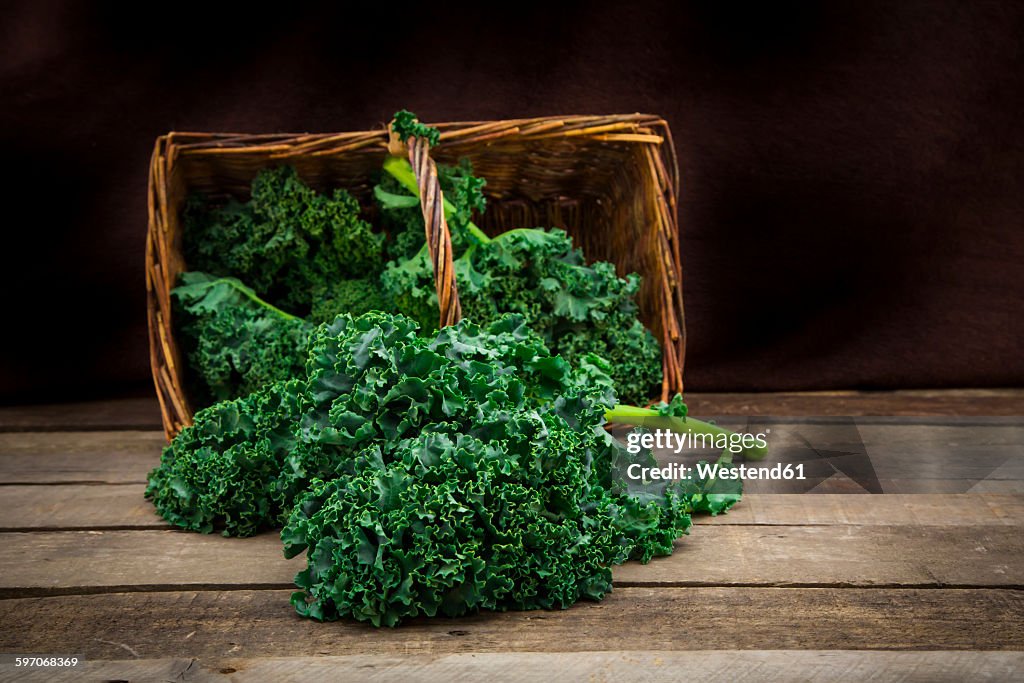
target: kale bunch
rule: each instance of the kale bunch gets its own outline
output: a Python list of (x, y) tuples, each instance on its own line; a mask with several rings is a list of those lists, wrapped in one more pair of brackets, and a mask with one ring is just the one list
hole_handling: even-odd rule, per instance
[(373, 445), (358, 455), (355, 475), (319, 484), (299, 502), (282, 534), (287, 557), (307, 550), (307, 567), (295, 579), (301, 590), (291, 599), (300, 614), (322, 620), (348, 617), (390, 627), (415, 616), (457, 616), (481, 610), (565, 608), (582, 599), (601, 600), (612, 587), (611, 566), (631, 558), (671, 553), (672, 541), (690, 526), (683, 502), (671, 489), (662, 501), (646, 503), (607, 491), (597, 482), (608, 447), (587, 429), (576, 431), (555, 410), (517, 411), (502, 433), (483, 438), (443, 429), (404, 439), (385, 450)]
[(520, 316), (505, 316), (482, 328), (466, 320), (426, 338), (409, 318), (374, 312), (354, 318), (345, 314), (318, 328), (311, 339), (305, 378), (272, 384), (251, 395), (202, 410), (164, 452), (160, 466), (151, 473), (147, 493), (167, 521), (184, 528), (245, 536), (281, 523), (283, 512), (292, 509), (282, 535), (288, 557), (308, 549), (307, 568), (296, 579), (303, 591), (293, 598), (299, 613), (324, 620), (347, 616), (389, 626), (419, 614), (460, 614), (481, 609), (563, 608), (582, 598), (598, 599), (611, 588), (610, 565), (672, 552), (672, 542), (690, 526), (687, 498), (674, 488), (646, 498), (630, 496), (615, 474), (624, 457), (651, 464), (650, 454), (631, 456), (604, 431), (605, 412), (616, 403), (604, 361), (587, 355), (576, 368), (550, 351)]
[(311, 407), (299, 423), (296, 446), (287, 459), (282, 489), (297, 490), (310, 481), (313, 489), (298, 502), (282, 534), (288, 558), (307, 550), (307, 568), (297, 576), (293, 602), (300, 614), (326, 620), (347, 616), (389, 627), (416, 615), (457, 615), (480, 610), (566, 607), (583, 598), (600, 599), (611, 587), (610, 566), (631, 558), (644, 559), (672, 552), (672, 542), (691, 525), (685, 499), (671, 489), (657, 499), (642, 500), (626, 495), (613, 478), (613, 459), (630, 456), (603, 429), (605, 411), (616, 403), (602, 360), (589, 356), (578, 370), (550, 352), (519, 316), (505, 316), (484, 328), (466, 321), (424, 338), (407, 318), (370, 314), (353, 320), (344, 315), (322, 329), (311, 346), (307, 389)]
[[(603, 261), (587, 265), (580, 250), (573, 247), (571, 238), (562, 230), (515, 229), (468, 248), (454, 263), (464, 316), (484, 324), (506, 313), (522, 314), (530, 326), (540, 334), (553, 352), (574, 363), (582, 354), (593, 353), (607, 359), (618, 395), (626, 402), (645, 402), (661, 379), (661, 353), (659, 344), (638, 319), (635, 298), (640, 286), (639, 276), (618, 277), (612, 264)], [(425, 326), (435, 326), (438, 316), (431, 264), (425, 251), (406, 261), (389, 264), (381, 279), (384, 290), (401, 309)]]
[(193, 381), (194, 399), (202, 405), (246, 395), (267, 384), (303, 375), (307, 340), (313, 328), (312, 324), (278, 309), (262, 300), (250, 289), (235, 278), (219, 277), (199, 272), (185, 272), (180, 277), (181, 285), (172, 290), (181, 321), (179, 328), (190, 371), (198, 381)]
[(354, 197), (339, 188), (329, 195), (320, 194), (302, 182), (293, 168), (285, 166), (261, 171), (252, 182), (250, 201), (231, 200), (222, 206), (210, 206), (206, 199), (191, 197), (185, 211), (185, 256), (190, 269), (239, 278), (263, 297), (293, 313), (308, 314), (314, 300), (339, 281), (364, 277), (379, 271), (382, 261), (383, 235), (373, 232), (370, 224), (359, 217), (360, 208)]

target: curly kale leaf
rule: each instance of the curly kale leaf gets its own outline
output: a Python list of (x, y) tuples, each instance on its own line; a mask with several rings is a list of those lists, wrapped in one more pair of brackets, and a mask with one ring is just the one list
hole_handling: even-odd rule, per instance
[[(681, 481), (677, 484), (678, 490), (687, 502), (687, 509), (692, 514), (708, 514), (715, 516), (726, 512), (734, 506), (741, 498), (743, 488), (741, 479), (718, 479), (701, 476), (695, 467), (689, 478)], [(700, 465), (707, 465), (707, 461), (701, 460)]]
[[(601, 261), (588, 266), (564, 230), (518, 229), (503, 234), (486, 243), (471, 246), (454, 264), (464, 315), (483, 324), (505, 313), (519, 313), (539, 332), (552, 350), (573, 362), (583, 354), (592, 353), (605, 358), (618, 393), (625, 402), (645, 402), (661, 379), (661, 353), (659, 344), (638, 319), (635, 298), (641, 282), (636, 274), (618, 277), (612, 264)], [(383, 289), (405, 310), (426, 325), (438, 319), (430, 260), (421, 253), (406, 261), (389, 264), (382, 277)]]
[(290, 555), (308, 546), (307, 567), (295, 580), (304, 591), (295, 594), (292, 601), (300, 614), (324, 620), (348, 616), (377, 625), (394, 626), (404, 619), (422, 615), (456, 616), (479, 610), (565, 608), (583, 598), (599, 600), (611, 589), (610, 564), (624, 560), (613, 519), (613, 502), (596, 491), (588, 480), (584, 459), (563, 454), (578, 448), (579, 437), (551, 416), (533, 415), (529, 427), (545, 434), (540, 440), (513, 433), (506, 443), (487, 442), (466, 434), (424, 433), (394, 445), (386, 460), (375, 446), (362, 453), (357, 475), (318, 486), (298, 504), (283, 534)]
[(181, 321), (179, 328), (191, 371), (199, 381), (193, 383), (194, 399), (201, 404), (238, 397), (252, 392), (267, 384), (301, 375), (305, 364), (307, 339), (312, 330), (311, 324), (284, 312), (259, 299), (253, 291), (234, 278), (221, 278), (198, 272), (186, 272), (180, 276), (181, 285), (171, 292), (178, 305)]
[(220, 402), (195, 414), (193, 425), (183, 429), (163, 452), (160, 465), (150, 473), (145, 496), (153, 500), (156, 510), (169, 522), (185, 529), (206, 533), (220, 529), (225, 536), (249, 536), (267, 527), (280, 525), (287, 509), (281, 506), (282, 496), (274, 489), (285, 455), (294, 443), (293, 429), (300, 412), (304, 395), (298, 382), (294, 380), (272, 384), (244, 398)]
[(347, 313), (356, 316), (371, 311), (387, 311), (393, 308), (394, 304), (382, 290), (379, 281), (374, 278), (360, 278), (362, 279), (342, 280), (318, 291), (309, 318), (312, 322), (331, 322), (339, 315)]
[(240, 278), (267, 299), (289, 311), (304, 314), (310, 310), (314, 292), (341, 280), (364, 277), (377, 271), (382, 261), (383, 235), (372, 232), (371, 225), (359, 217), (360, 207), (354, 198), (343, 190), (337, 189), (330, 195), (318, 193), (301, 181), (293, 168), (286, 166), (261, 171), (252, 182), (251, 199), (244, 203), (232, 200), (221, 206), (213, 206), (200, 198), (191, 198), (185, 212), (185, 257), (191, 269)]
[(682, 394), (678, 393), (667, 403), (659, 402), (653, 406), (659, 415), (665, 417), (676, 417), (686, 419), (688, 412), (688, 407), (684, 401)]
[(406, 110), (400, 110), (394, 115), (393, 124), (393, 128), (400, 140), (404, 142), (410, 137), (422, 137), (426, 139), (431, 146), (436, 146), (440, 141), (440, 133), (438, 129), (433, 127), (428, 126), (419, 122), (415, 114)]
[[(370, 312), (360, 317), (341, 316), (319, 329), (311, 341), (306, 384), (311, 406), (297, 427), (301, 442), (290, 455), (284, 478), (297, 486), (314, 478), (329, 478), (350, 470), (355, 453), (371, 444), (389, 443), (415, 434), (428, 425), (444, 423), (450, 428), (476, 434), (497, 428), (511, 409), (553, 399), (562, 386), (582, 386), (584, 375), (577, 375), (565, 361), (549, 353), (541, 340), (516, 317), (505, 317), (483, 329), (467, 321), (440, 331), (433, 337), (420, 337), (418, 325), (406, 317)], [(603, 387), (588, 388), (599, 401), (608, 399)], [(595, 419), (603, 419), (603, 406), (591, 405)]]
[[(550, 356), (540, 339), (515, 318), (501, 319), (483, 330), (467, 322), (428, 338), (418, 336), (418, 327), (406, 317), (374, 312), (355, 318), (344, 314), (315, 330), (309, 342), (308, 362), (297, 375), (302, 378), (270, 385), (245, 398), (220, 403), (196, 413), (195, 424), (176, 437), (160, 468), (151, 475), (151, 489), (165, 493), (158, 510), (171, 522), (189, 529), (208, 531), (221, 522), (227, 533), (244, 534), (275, 522), (277, 511), (289, 508), (313, 478), (328, 479), (352, 472), (354, 454), (371, 443), (386, 443), (410, 436), (428, 425), (446, 423), (450, 428), (478, 432), (494, 429), (507, 417), (506, 407), (550, 400), (564, 384), (585, 385), (593, 375), (592, 370), (575, 374), (562, 359)], [(593, 416), (601, 416), (610, 397), (605, 386), (592, 388), (595, 399), (606, 402), (589, 406)], [(190, 483), (178, 497), (166, 496), (167, 483), (187, 474)], [(235, 469), (245, 472), (244, 490), (252, 495), (227, 496), (226, 491), (237, 484)], [(263, 430), (286, 428), (288, 438), (263, 442)], [(304, 407), (279, 418), (268, 394), (283, 405)], [(197, 511), (187, 506), (194, 503), (203, 512), (199, 521), (193, 521)]]

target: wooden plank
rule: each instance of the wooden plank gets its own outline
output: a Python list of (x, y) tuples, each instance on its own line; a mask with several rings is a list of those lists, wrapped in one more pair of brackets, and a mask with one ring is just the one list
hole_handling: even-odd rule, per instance
[(12, 532), (0, 533), (0, 598), (33, 594), (54, 594), (104, 591), (223, 587), (282, 588), (291, 586), (294, 575), (304, 567), (304, 560), (285, 561), (278, 535), (273, 533), (242, 539), (172, 530), (148, 531)]
[[(617, 585), (672, 586), (738, 585), (745, 586), (937, 586), (1024, 587), (1024, 537), (1017, 526), (953, 527), (853, 526), (739, 526), (707, 525), (677, 542), (674, 554), (645, 565), (631, 562), (613, 569)], [(247, 539), (234, 539), (176, 531), (109, 531), (0, 533), (0, 597), (105, 592), (207, 588), (290, 587), (293, 575), (305, 566), (303, 557), (285, 561), (275, 532)]]
[(846, 526), (707, 526), (694, 529), (691, 535), (677, 542), (674, 555), (656, 559), (646, 566), (630, 562), (614, 569), (614, 580), (621, 585), (764, 585), (787, 586), (1024, 586), (1024, 537), (1018, 528), (1003, 526), (968, 527)]
[(806, 681), (813, 683), (862, 683), (869, 680), (920, 681), (1015, 680), (1024, 676), (1024, 653), (963, 651), (900, 652), (833, 650), (711, 650), (695, 651), (638, 650), (602, 652), (460, 653), (437, 656), (371, 655), (194, 659), (190, 658), (89, 661), (81, 668), (56, 674), (48, 671), (20, 672), (8, 679), (0, 668), (0, 680), (18, 680), (30, 683), (69, 680), (142, 680), (196, 682), (206, 680), (304, 682), (312, 680), (353, 680), (369, 682), (408, 681), (443, 683), (460, 680), (485, 680), (495, 683), (548, 680), (556, 670), (561, 680), (614, 681), (642, 680), (653, 683), (695, 679), (707, 683), (745, 681), (777, 682)]
[(989, 589), (617, 588), (602, 603), (580, 603), (565, 611), (487, 613), (459, 618), (417, 619), (395, 629), (378, 629), (348, 620), (325, 624), (297, 617), (289, 603), (290, 591), (168, 592), (32, 598), (0, 601), (0, 652), (76, 652), (92, 659), (187, 657), (207, 658), (272, 656), (373, 655), (437, 656), (449, 653), (490, 652), (577, 652), (622, 650), (794, 649), (977, 650), (1024, 649), (1024, 596), (1020, 591)]
[[(1000, 494), (897, 494), (875, 495), (849, 494), (822, 495), (808, 494), (754, 494), (745, 494), (739, 505), (726, 514), (715, 517), (699, 516), (694, 519), (696, 536), (704, 525), (861, 525), (960, 526), (1024, 526), (1024, 493)], [(168, 529), (144, 495), (144, 484), (102, 485), (51, 484), (44, 493), (35, 485), (0, 485), (0, 531), (32, 530)]]
[[(687, 400), (692, 415), (783, 416), (810, 415), (835, 416), (883, 415), (932, 416), (1024, 416), (1024, 389), (961, 389), (953, 390), (855, 391), (751, 393), (688, 393)], [(0, 432), (24, 431), (109, 430), (162, 430), (158, 405), (155, 397), (136, 398), (57, 404), (10, 406), (0, 407)]]
[(56, 404), (28, 405), (0, 407), (0, 432), (133, 429), (152, 430), (162, 429), (159, 407), (155, 397), (146, 397)]
[(70, 485), (54, 484), (44, 487), (33, 485), (14, 485), (0, 486), (0, 530), (8, 531), (23, 530), (42, 530), (147, 529), (169, 528), (168, 524), (156, 513), (152, 504), (144, 498), (145, 484), (107, 485)]
[(147, 473), (159, 463), (161, 450), (166, 444), (162, 432), (144, 431), (108, 431), (104, 432), (15, 433), (0, 433), (0, 480), (6, 484), (80, 483), (145, 483)]

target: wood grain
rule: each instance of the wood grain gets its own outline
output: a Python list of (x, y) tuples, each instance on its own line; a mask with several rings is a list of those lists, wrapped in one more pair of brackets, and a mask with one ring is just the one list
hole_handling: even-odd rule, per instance
[(146, 431), (107, 431), (103, 432), (18, 433), (0, 433), (0, 481), (6, 484), (95, 483), (123, 484), (128, 483), (145, 483), (147, 473), (159, 463), (161, 450), (165, 444), (162, 432)]
[[(996, 493), (1024, 493), (1024, 426), (1009, 424), (963, 425), (865, 424), (857, 427), (865, 437), (867, 452), (886, 493), (963, 493), (981, 484), (984, 491)], [(144, 483), (148, 472), (159, 463), (161, 449), (166, 445), (162, 433), (150, 431), (109, 431), (103, 432), (0, 433), (0, 482), (24, 484), (59, 483)], [(772, 446), (778, 459), (787, 461), (787, 449), (804, 431), (813, 435), (816, 448), (839, 451), (850, 446), (843, 441), (850, 437), (844, 432), (832, 432), (827, 425), (778, 425), (773, 434)], [(791, 486), (793, 482), (751, 481), (748, 487), (759, 492), (771, 492), (774, 485)], [(863, 488), (852, 482), (848, 491), (838, 482), (832, 489), (819, 491), (823, 493), (862, 492)], [(802, 446), (800, 451), (816, 459), (813, 452)]]
[[(566, 611), (484, 614), (458, 619), (418, 620), (402, 628), (377, 630), (351, 622), (321, 624), (296, 618), (287, 600), (304, 559), (284, 560), (276, 532), (249, 539), (227, 539), (170, 530), (143, 497), (146, 473), (159, 462), (163, 433), (146, 430), (29, 433), (0, 430), (0, 652), (76, 652), (93, 661), (67, 678), (202, 680), (294, 680), (318, 676), (374, 680), (444, 680), (484, 676), (497, 680), (542, 679), (556, 669), (566, 676), (596, 680), (705, 678), (709, 680), (962, 680), (986, 674), (997, 680), (1020, 678), (1023, 654), (963, 650), (1024, 650), (1024, 461), (1017, 425), (870, 424), (858, 426), (887, 490), (933, 490), (931, 494), (748, 494), (728, 516), (696, 518), (691, 535), (678, 541), (675, 554), (644, 566), (633, 563), (614, 569), (615, 589), (603, 603), (582, 603)], [(967, 457), (965, 449), (974, 437), (984, 438), (982, 457)], [(859, 650), (942, 650), (937, 653), (849, 652)], [(15, 680), (6, 668), (0, 665), (0, 680)]]
[[(740, 526), (708, 525), (677, 542), (674, 554), (643, 565), (633, 562), (615, 568), (613, 574), (616, 585), (661, 586), (945, 586), (1024, 587), (1024, 536), (1016, 526), (960, 527), (850, 526)], [(275, 532), (243, 540), (175, 531), (148, 530), (144, 531), (111, 531), (0, 533), (0, 597), (203, 588), (291, 588), (293, 575), (304, 567), (303, 557), (285, 561)]]
[(33, 598), (0, 601), (0, 652), (39, 652), (59, 644), (62, 651), (80, 653), (91, 659), (149, 658), (362, 655), (438, 656), (448, 653), (743, 649), (863, 649), (1002, 650), (1024, 649), (1024, 595), (1019, 591), (991, 589), (813, 589), (717, 588), (617, 588), (601, 603), (580, 603), (565, 611), (488, 613), (458, 618), (417, 619), (395, 629), (379, 629), (349, 621), (321, 623), (297, 617), (289, 603), (289, 590), (170, 592)]
[(109, 485), (52, 484), (44, 487), (36, 485), (14, 485), (0, 486), (0, 530), (89, 530), (115, 528), (165, 529), (170, 527), (156, 512), (151, 502), (144, 498), (145, 484)]
[(134, 429), (162, 430), (162, 421), (156, 397), (147, 397), (70, 403), (11, 406), (0, 407), (0, 432), (36, 431), (107, 430)]
[(193, 659), (189, 658), (89, 661), (81, 668), (57, 674), (40, 670), (8, 679), (0, 668), (0, 681), (19, 680), (27, 683), (72, 680), (147, 680), (192, 683), (203, 681), (273, 681), (277, 683), (304, 683), (311, 680), (353, 680), (369, 682), (408, 681), (443, 683), (460, 680), (486, 680), (494, 683), (547, 681), (555, 670), (562, 680), (582, 680), (598, 682), (641, 680), (653, 683), (698, 680), (705, 683), (751, 681), (788, 683), (795, 680), (817, 683), (861, 683), (876, 680), (962, 683), (967, 680), (1014, 680), (1024, 676), (1024, 653), (953, 651), (914, 652), (794, 650), (700, 651), (633, 650), (600, 652), (462, 653), (435, 656), (370, 655)]
[[(1024, 493), (910, 494), (865, 495), (861, 494), (754, 494), (744, 494), (740, 504), (725, 515), (695, 517), (694, 537), (707, 525), (856, 525), (961, 526), (1024, 526)], [(43, 492), (35, 485), (0, 485), (0, 531), (27, 530), (102, 530), (106, 528), (159, 529), (171, 528), (156, 513), (151, 503), (143, 498), (145, 484), (85, 485), (53, 483)]]

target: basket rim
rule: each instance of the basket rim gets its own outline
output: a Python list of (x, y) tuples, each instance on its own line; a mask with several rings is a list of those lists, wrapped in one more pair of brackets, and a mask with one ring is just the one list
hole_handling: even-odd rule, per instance
[[(585, 123), (604, 120), (626, 122), (645, 123), (651, 125), (667, 125), (666, 119), (659, 115), (636, 112), (627, 114), (583, 114), (553, 115), (507, 119), (488, 119), (432, 123), (428, 124), (442, 131), (442, 141), (444, 131), (455, 131), (470, 127), (491, 124), (514, 124), (519, 125), (559, 121), (566, 125)], [(341, 135), (360, 135), (373, 134), (387, 138), (387, 122), (381, 122), (375, 128), (349, 131), (295, 132), (282, 131), (270, 133), (266, 132), (259, 133), (234, 131), (171, 130), (157, 138), (181, 146), (195, 143), (183, 142), (173, 143), (172, 138), (191, 136), (213, 138), (288, 138), (305, 137), (314, 138), (333, 137)]]

